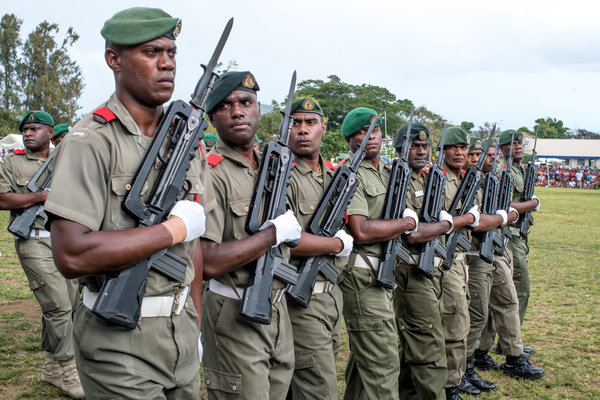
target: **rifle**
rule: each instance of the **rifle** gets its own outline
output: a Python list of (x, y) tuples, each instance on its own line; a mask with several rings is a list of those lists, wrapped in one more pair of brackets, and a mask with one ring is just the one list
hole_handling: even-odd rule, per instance
[[(357, 169), (366, 156), (365, 147), (378, 121), (378, 115), (373, 120), (357, 152), (353, 155), (350, 165), (345, 164), (337, 168), (332, 180), (328, 185), (315, 210), (307, 224), (306, 231), (314, 235), (328, 237), (333, 237), (337, 231), (341, 228), (346, 209), (355, 192), (359, 182), (356, 176)], [(331, 262), (329, 256), (323, 256), (309, 257), (303, 260), (298, 270), (298, 281), (296, 285), (290, 285), (287, 291), (288, 296), (301, 307), (308, 308), (313, 288), (320, 271), (331, 284), (337, 284), (338, 271)]]
[[(400, 219), (406, 207), (406, 200), (411, 173), (412, 171), (408, 163), (408, 155), (411, 145), (410, 135), (414, 113), (414, 107), (412, 107), (404, 143), (400, 156), (393, 161), (381, 218), (383, 220)], [(410, 253), (403, 244), (401, 235), (388, 241), (383, 246), (383, 251), (381, 260), (378, 268), (376, 282), (387, 289), (393, 289), (395, 284), (394, 273), (397, 255), (404, 262), (409, 263), (411, 259)]]
[[(8, 227), (8, 231), (19, 238), (24, 240), (28, 240), (38, 215), (45, 215), (43, 210), (44, 204), (42, 203), (38, 203), (26, 209), (12, 221)], [(50, 164), (55, 152), (51, 153), (43, 164), (34, 175), (27, 185), (28, 190), (32, 193), (38, 192), (44, 190), (49, 189), (51, 185), (52, 175), (52, 171), (50, 168)], [(37, 187), (37, 183), (41, 176), (47, 169), (48, 174), (42, 183)]]
[[(290, 114), (296, 83), (296, 71), (294, 71), (289, 91), (286, 105), (279, 131), (277, 142), (270, 141), (265, 145), (255, 182), (245, 226), (246, 232), (252, 235), (258, 232), (264, 223), (281, 215), (286, 211), (286, 204), (287, 188), (293, 167), (294, 155), (288, 146), (289, 135), (293, 125), (293, 119)], [(241, 300), (240, 315), (254, 322), (261, 324), (271, 324), (271, 314), (273, 278), (276, 277), (288, 284), (297, 284), (297, 269), (290, 264), (283, 261), (283, 257), (278, 246), (271, 248), (258, 259), (254, 273), (250, 278), (249, 284), (245, 289)], [(289, 247), (295, 247), (299, 241), (285, 244)]]
[[(531, 161), (528, 163), (525, 176), (524, 187), (520, 200), (521, 202), (530, 201), (533, 197), (536, 179), (537, 179), (537, 169), (535, 165), (537, 138), (537, 132), (536, 135)], [(530, 210), (520, 215), (520, 224), (519, 228), (520, 234), (523, 238), (527, 239), (530, 227), (530, 226), (534, 224), (534, 220), (532, 216), (532, 211)]]
[[(189, 192), (191, 185), (186, 176), (208, 123), (203, 117), (205, 110), (205, 102), (219, 76), (213, 71), (231, 30), (234, 18), (229, 21), (207, 66), (202, 65), (204, 72), (195, 89), (189, 104), (181, 100), (173, 101), (163, 117), (146, 153), (131, 183), (131, 188), (126, 194), (122, 203), (122, 208), (137, 220), (137, 227), (151, 226), (162, 222), (176, 203), (181, 191)], [(151, 268), (171, 279), (180, 283), (184, 282), (187, 264), (185, 260), (163, 249), (149, 258), (138, 263), (132, 267), (114, 275), (104, 282), (99, 295), (92, 308), (92, 312), (114, 324), (129, 329), (135, 329), (140, 318), (140, 309), (146, 286), (147, 274)], [(144, 203), (141, 199), (141, 193), (151, 172), (156, 170), (157, 178), (151, 190), (148, 202)]]
[[(445, 124), (438, 148), (438, 162), (430, 167), (425, 191), (420, 220), (426, 223), (432, 223), (439, 222), (439, 216), (443, 206), (443, 195), (445, 188), (446, 178), (442, 167), (445, 154), (443, 148), (445, 140), (446, 130)], [(435, 254), (438, 254), (442, 258), (446, 256), (446, 250), (444, 245), (440, 243), (438, 236), (432, 240), (423, 244), (420, 252), (419, 261), (417, 265), (417, 272), (427, 278), (433, 279), (434, 275), (434, 264)]]
[[(487, 141), (481, 156), (475, 168), (472, 166), (468, 167), (457, 193), (454, 198), (449, 210), (450, 215), (455, 216), (460, 215), (464, 215), (473, 207), (477, 193), (480, 187), (483, 176), (481, 171), (485, 158), (483, 154), (486, 154), (487, 150), (491, 144), (496, 129), (493, 129)], [(462, 247), (465, 251), (469, 251), (471, 244), (464, 234), (463, 227), (449, 234), (446, 243), (446, 256), (442, 265), (444, 269), (449, 270), (452, 265), (453, 259), (457, 244)]]
[[(513, 156), (512, 156), (514, 137), (514, 133), (511, 137), (511, 142), (509, 154), (507, 161), (506, 168), (502, 173), (500, 180), (500, 187), (498, 203), (498, 209), (504, 209), (507, 213), (509, 212), (512, 199), (513, 182), (514, 178), (511, 171)], [(508, 239), (512, 238), (512, 234), (508, 225), (500, 230), (499, 245), (494, 251), (495, 254), (500, 256), (504, 255), (505, 246)]]
[[(496, 147), (494, 154), (491, 172), (487, 172), (484, 188), (484, 195), (482, 203), (482, 214), (492, 215), (495, 214), (498, 209), (498, 198), (500, 187), (500, 179), (496, 176), (497, 160), (498, 148)], [(491, 230), (484, 232), (479, 251), (480, 257), (485, 261), (489, 263), (493, 263), (493, 250), (494, 244), (500, 244), (494, 241), (498, 237), (496, 233), (496, 229), (491, 229)], [(494, 128), (490, 136), (495, 132), (495, 125)], [(485, 156), (487, 158), (487, 152)]]

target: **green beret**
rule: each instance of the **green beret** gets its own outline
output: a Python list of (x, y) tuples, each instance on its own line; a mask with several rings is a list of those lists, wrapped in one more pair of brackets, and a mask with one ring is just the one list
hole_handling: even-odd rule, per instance
[(217, 142), (219, 138), (218, 135), (212, 133), (208, 133), (204, 135), (203, 140), (206, 146), (210, 146), (210, 147), (214, 146)]
[(512, 129), (508, 129), (510, 130), (503, 131), (500, 136), (499, 141), (499, 145), (501, 146), (503, 145), (510, 144), (513, 133), (514, 135), (514, 140), (517, 141), (522, 141), (523, 139), (523, 135), (522, 133)]
[(54, 128), (54, 121), (51, 115), (45, 112), (37, 110), (31, 110), (26, 112), (24, 116), (19, 125), (19, 129), (22, 133), (22, 128), (23, 124), (30, 123), (35, 123), (44, 124)]
[[(453, 126), (446, 129), (446, 135), (445, 139), (444, 146), (449, 146), (461, 144), (468, 144), (468, 136), (467, 132), (463, 129), (457, 126)], [(438, 145), (439, 147), (439, 142)]]
[[(343, 137), (349, 137), (353, 135), (366, 126), (369, 127), (372, 121), (371, 120), (374, 114), (378, 114), (374, 110), (367, 108), (363, 107), (359, 107), (349, 112), (344, 119), (342, 126), (341, 131)], [(381, 119), (378, 119), (377, 125), (381, 124)]]
[(101, 32), (102, 35), (106, 41), (120, 45), (135, 45), (147, 42), (162, 36), (175, 40), (181, 30), (181, 19), (172, 17), (167, 13), (158, 8), (134, 7), (117, 12), (114, 16), (105, 22)]
[[(430, 133), (427, 127), (420, 123), (416, 122), (412, 124), (409, 138), (412, 140), (416, 140), (425, 141), (429, 142), (430, 138)], [(401, 127), (398, 131), (395, 137), (393, 145), (394, 148), (402, 148), (405, 138), (408, 127), (408, 124)]]
[(469, 140), (469, 149), (472, 151), (480, 150), (483, 151), (483, 142), (480, 138), (475, 136), (471, 136)]
[(297, 112), (310, 113), (315, 113), (323, 116), (323, 112), (322, 109), (316, 100), (310, 97), (300, 97), (293, 100), (290, 115)]
[(63, 134), (68, 133), (70, 128), (69, 124), (59, 124), (54, 127), (54, 133), (52, 138), (55, 138)]
[(255, 94), (260, 90), (259, 86), (253, 74), (248, 71), (233, 71), (222, 74), (217, 81), (206, 102), (206, 113), (210, 113), (232, 92), (236, 90), (241, 90), (248, 91)]

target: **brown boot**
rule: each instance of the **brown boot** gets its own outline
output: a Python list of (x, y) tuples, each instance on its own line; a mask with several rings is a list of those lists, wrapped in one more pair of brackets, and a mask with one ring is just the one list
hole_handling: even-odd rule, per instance
[(63, 392), (72, 398), (79, 399), (85, 399), (85, 394), (82, 388), (78, 374), (76, 366), (75, 357), (64, 361), (57, 361), (62, 371), (62, 377), (61, 388)]
[(60, 367), (56, 361), (55, 363), (52, 357), (52, 353), (46, 351), (44, 354), (44, 363), (41, 376), (41, 380), (48, 383), (60, 388), (62, 380), (62, 372)]

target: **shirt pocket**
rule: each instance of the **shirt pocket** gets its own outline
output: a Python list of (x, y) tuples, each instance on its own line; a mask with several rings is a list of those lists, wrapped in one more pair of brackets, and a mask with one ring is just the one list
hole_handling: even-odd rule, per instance
[(232, 222), (233, 236), (238, 240), (242, 239), (248, 236), (244, 229), (249, 209), (250, 199), (238, 200), (230, 203), (230, 209), (232, 217)]
[[(127, 212), (123, 210), (122, 205), (123, 199), (125, 195), (131, 188), (131, 182), (134, 175), (120, 175), (111, 177), (111, 190), (109, 202), (110, 216), (110, 220), (117, 229), (127, 229), (135, 227), (135, 221)], [(147, 192), (148, 186), (146, 181), (141, 191), (140, 196), (142, 196)]]
[(386, 187), (379, 183), (378, 183), (367, 186), (365, 186), (365, 190), (366, 194), (370, 197), (375, 197), (386, 194)]

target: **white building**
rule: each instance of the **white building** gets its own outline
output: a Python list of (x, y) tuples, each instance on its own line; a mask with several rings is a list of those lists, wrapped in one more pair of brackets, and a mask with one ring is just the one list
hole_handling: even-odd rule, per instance
[[(600, 140), (576, 139), (538, 139), (536, 151), (538, 159), (545, 159), (549, 158), (562, 160), (565, 167), (573, 168), (581, 166), (590, 166), (594, 168), (600, 168)], [(532, 154), (535, 138), (528, 135), (524, 135), (524, 148), (526, 154)]]

